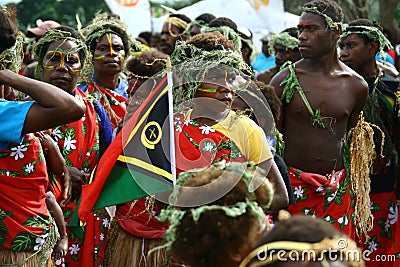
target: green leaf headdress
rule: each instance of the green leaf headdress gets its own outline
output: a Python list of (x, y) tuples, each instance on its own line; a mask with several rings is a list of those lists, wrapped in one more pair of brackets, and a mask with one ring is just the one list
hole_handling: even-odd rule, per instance
[(232, 41), (233, 41), (234, 45), (236, 51), (241, 52), (241, 40), (240, 35), (231, 28), (227, 26), (211, 27), (207, 26), (203, 26), (201, 29), (201, 33), (217, 31), (221, 33), (227, 38)]
[(23, 60), (24, 55), (23, 50), (23, 44), (24, 38), (22, 33), (18, 32), (15, 43), (12, 47), (9, 48), (4, 50), (0, 55), (0, 69), (9, 69), (17, 74), (21, 67)]
[(40, 77), (43, 70), (43, 67), (41, 63), (47, 51), (44, 50), (47, 45), (47, 48), (49, 44), (56, 41), (71, 41), (77, 44), (77, 47), (72, 48), (74, 51), (78, 51), (79, 53), (83, 52), (84, 56), (83, 62), (81, 61), (83, 67), (90, 64), (90, 54), (86, 45), (84, 41), (80, 39), (73, 37), (70, 32), (57, 29), (50, 29), (45, 35), (36, 42), (33, 48), (33, 51), (36, 56), (39, 63), (36, 68), (35, 73), (35, 77)]
[(253, 74), (253, 72), (249, 66), (244, 62), (241, 54), (235, 51), (225, 49), (221, 44), (221, 49), (209, 51), (199, 48), (192, 44), (188, 44), (182, 41), (177, 41), (175, 49), (171, 57), (171, 61), (173, 66), (173, 70), (178, 78), (179, 83), (180, 84), (174, 87), (174, 106), (176, 107), (184, 102), (188, 101), (190, 103), (194, 96), (196, 90), (203, 80), (206, 74), (212, 69), (224, 66), (230, 67), (240, 72)]
[(270, 54), (275, 54), (275, 51), (274, 46), (276, 45), (280, 45), (286, 47), (286, 51), (291, 50), (298, 48), (298, 39), (294, 37), (293, 37), (287, 32), (281, 32), (283, 33), (272, 34), (269, 38), (269, 44), (268, 42)]
[[(164, 246), (153, 249), (150, 253), (155, 250), (164, 247), (170, 248), (175, 241), (177, 236), (177, 231), (182, 219), (186, 216), (190, 216), (195, 224), (199, 222), (200, 217), (204, 213), (215, 210), (222, 210), (226, 216), (234, 218), (245, 214), (248, 210), (258, 219), (261, 226), (265, 221), (265, 214), (262, 207), (254, 200), (254, 192), (260, 185), (265, 186), (268, 192), (269, 201), (264, 208), (268, 208), (272, 202), (273, 190), (271, 183), (265, 177), (265, 172), (251, 163), (240, 163), (220, 161), (215, 163), (209, 167), (193, 170), (180, 174), (173, 192), (170, 197), (170, 206), (166, 209), (162, 210), (159, 216), (159, 221), (169, 221), (170, 225), (165, 236), (167, 242)], [(182, 193), (182, 186), (187, 181), (194, 178), (197, 175), (209, 168), (214, 168), (219, 171), (228, 172), (243, 180), (246, 184), (249, 191), (248, 196), (244, 199), (231, 205), (205, 204), (194, 207), (184, 209), (180, 209), (181, 203), (179, 199)], [(223, 183), (227, 181), (224, 177), (217, 178)], [(179, 206), (175, 206), (176, 202)]]
[(319, 11), (317, 7), (315, 6), (311, 7), (303, 7), (302, 10), (304, 12), (311, 12), (319, 15), (323, 17), (329, 29), (331, 29), (340, 30), (342, 27), (342, 23), (340, 22), (334, 22), (331, 17), (330, 17), (322, 11)]
[(346, 29), (345, 30), (342, 34), (340, 38), (339, 43), (344, 38), (351, 34), (359, 34), (367, 36), (367, 38), (378, 43), (379, 45), (379, 52), (382, 58), (384, 58), (384, 49), (387, 48), (393, 48), (393, 47), (390, 42), (385, 36), (382, 32), (381, 30), (376, 27), (372, 26), (360, 25), (346, 25)]

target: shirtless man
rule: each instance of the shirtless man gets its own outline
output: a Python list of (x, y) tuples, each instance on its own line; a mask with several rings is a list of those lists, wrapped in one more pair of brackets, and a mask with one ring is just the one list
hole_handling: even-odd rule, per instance
[(341, 32), (341, 24), (344, 16), (341, 9), (334, 1), (315, 0), (305, 4), (298, 24), (299, 34), (299, 50), (303, 58), (295, 63), (285, 68), (272, 79), (270, 84), (275, 87), (278, 95), (283, 101), (282, 113), (277, 125), (284, 138), (286, 145), (284, 156), (285, 161), (290, 168), (289, 173), (297, 203), (288, 209), (293, 213), (302, 213), (323, 218), (350, 236), (354, 238), (354, 230), (351, 222), (353, 210), (351, 206), (352, 198), (350, 194), (350, 180), (346, 173), (343, 157), (346, 134), (356, 123), (367, 98), (368, 87), (363, 78), (339, 61), (337, 51), (337, 42)]

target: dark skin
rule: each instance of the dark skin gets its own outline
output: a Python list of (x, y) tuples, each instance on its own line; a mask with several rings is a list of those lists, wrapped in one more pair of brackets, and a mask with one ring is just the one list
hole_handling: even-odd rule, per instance
[[(78, 52), (73, 49), (77, 47), (77, 45), (74, 41), (56, 41), (50, 44), (41, 63), (44, 67), (42, 76), (42, 80), (45, 82), (59, 87), (72, 96), (75, 92), (77, 84), (78, 77), (82, 68)], [(77, 198), (81, 192), (81, 186), (86, 183), (87, 178), (89, 174), (82, 173), (80, 170), (74, 167), (67, 167), (68, 172), (72, 183), (72, 198)], [(54, 51), (62, 51), (62, 53), (56, 52)]]
[[(57, 242), (53, 248), (52, 258), (57, 260), (65, 256), (68, 250), (68, 237), (66, 231), (66, 227), (63, 213), (61, 208), (69, 199), (71, 193), (68, 187), (68, 191), (64, 190), (64, 198), (59, 206), (54, 195), (51, 191), (46, 192), (46, 204), (49, 211), (55, 221), (60, 238)], [(69, 182), (70, 180), (69, 175), (66, 169), (64, 160), (61, 154), (55, 141), (51, 139), (49, 131), (44, 131), (35, 133), (35, 134), (39, 139), (43, 148), (46, 159), (46, 162), (49, 168), (54, 174), (59, 175), (63, 175), (64, 179), (68, 178)], [(65, 198), (66, 195), (69, 198)]]
[[(78, 101), (72, 96), (52, 85), (24, 77), (9, 70), (0, 70), (0, 81), (28, 95), (38, 103), (33, 104), (28, 113), (22, 130), (22, 134), (30, 133), (48, 129), (56, 126), (74, 121), (82, 117), (85, 111), (85, 107), (83, 102)], [(3, 84), (0, 87), (3, 88)]]
[(93, 54), (94, 73), (94, 77), (99, 84), (106, 88), (110, 89), (114, 89), (118, 87), (119, 81), (119, 75), (123, 68), (124, 64), (125, 56), (124, 45), (122, 39), (118, 35), (111, 33), (105, 33), (100, 39), (96, 46), (95, 50)]
[(64, 220), (63, 213), (61, 208), (58, 204), (55, 198), (55, 197), (51, 191), (50, 191), (46, 193), (46, 204), (53, 218), (55, 219), (56, 225), (60, 235), (60, 238), (55, 245), (53, 249), (52, 256), (53, 259), (57, 260), (65, 256), (68, 250), (68, 236), (66, 232), (66, 228)]
[[(30, 109), (27, 115), (22, 132), (24, 134), (48, 129), (63, 123), (68, 123), (81, 118), (85, 111), (85, 107), (83, 102), (78, 101), (72, 96), (58, 88), (50, 84), (27, 78), (7, 70), (2, 70), (0, 73), (0, 80), (15, 88), (20, 91), (30, 95), (36, 102)], [(64, 192), (63, 197), (63, 201), (67, 201), (69, 197), (71, 185), (71, 180), (67, 178), (63, 180), (63, 186)]]
[(192, 37), (200, 33), (201, 33), (201, 27), (200, 27), (196, 25), (192, 27), (190, 31), (190, 37)]
[(206, 92), (198, 90), (196, 91), (195, 96), (193, 110), (191, 116), (200, 122), (202, 122), (210, 126), (222, 121), (228, 116), (230, 104), (233, 100), (233, 91), (231, 90), (232, 84), (236, 77), (235, 73), (228, 73), (224, 70), (211, 70), (206, 76), (203, 82), (199, 87), (202, 88), (217, 88), (216, 92)]
[(276, 66), (261, 72), (257, 74), (256, 79), (257, 81), (261, 81), (265, 83), (265, 84), (269, 84), (272, 78), (279, 70)]
[(70, 200), (71, 194), (71, 186), (72, 188), (71, 178), (69, 174), (68, 169), (65, 164), (64, 159), (61, 153), (57, 144), (51, 137), (51, 130), (46, 130), (48, 131), (36, 132), (35, 134), (39, 139), (41, 143), (46, 160), (47, 165), (53, 174), (61, 178), (65, 181), (64, 184), (64, 188), (62, 192), (63, 195), (60, 204), (63, 207)]
[(277, 44), (274, 46), (275, 54), (275, 62), (278, 69), (286, 62), (288, 61), (295, 62), (301, 59), (301, 55), (297, 49), (288, 49), (284, 46), (279, 44)]
[(270, 56), (269, 49), (268, 41), (262, 41), (262, 53), (264, 53), (267, 58)]
[[(379, 65), (375, 58), (375, 56), (378, 51), (379, 46), (377, 42), (371, 41), (366, 43), (360, 34), (351, 34), (343, 38), (339, 46), (340, 48), (340, 59), (347, 65), (353, 69), (362, 76), (366, 78), (375, 77), (379, 72), (379, 70), (384, 70), (389, 76), (391, 72), (388, 73), (386, 69), (382, 69), (381, 65)], [(396, 138), (392, 138), (398, 149), (400, 144), (400, 137), (398, 134)], [(397, 195), (400, 196), (400, 187), (397, 185)], [(400, 120), (400, 117), (397, 118)]]
[(375, 55), (378, 51), (379, 46), (377, 42), (372, 41), (367, 43), (365, 43), (364, 39), (358, 34), (351, 34), (342, 39), (341, 43), (339, 44), (340, 50), (340, 60), (364, 77), (373, 77), (378, 73), (378, 69), (382, 70), (387, 74), (393, 77), (399, 77), (399, 72), (390, 64), (385, 64), (375, 59)]
[(180, 28), (168, 22), (165, 22), (162, 29), (160, 42), (158, 44), (158, 50), (166, 54), (171, 55), (175, 48), (175, 42), (178, 40), (184, 40), (183, 36), (184, 35), (180, 33)]
[(374, 42), (365, 43), (363, 38), (358, 34), (351, 34), (342, 39), (339, 45), (340, 49), (340, 60), (359, 74), (364, 77), (372, 77), (378, 74), (379, 70), (377, 63), (375, 59), (375, 55), (378, 49), (378, 43)]
[[(216, 92), (205, 92), (198, 89), (195, 94), (193, 109), (191, 115), (191, 119), (195, 119), (210, 126), (222, 121), (228, 116), (234, 93), (232, 89), (234, 86), (236, 78), (236, 73), (223, 70), (213, 70), (206, 74), (204, 81), (200, 84), (199, 88), (217, 88)], [(288, 195), (282, 178), (274, 160), (271, 158), (258, 164), (259, 167), (264, 169), (268, 173), (267, 177), (273, 185), (275, 190), (272, 204), (269, 211), (274, 215), (279, 209), (286, 208), (288, 204)]]
[(301, 59), (301, 55), (298, 50), (294, 49), (286, 49), (286, 47), (282, 45), (277, 44), (274, 46), (275, 54), (275, 60), (276, 66), (265, 71), (261, 72), (257, 75), (256, 79), (265, 83), (265, 84), (269, 84), (273, 76), (278, 72), (280, 68), (284, 63), (288, 61), (295, 62)]
[(82, 70), (82, 65), (80, 61), (79, 54), (76, 50), (69, 51), (78, 45), (72, 41), (55, 41), (49, 45), (47, 52), (44, 56), (42, 62), (43, 69), (42, 80), (48, 83), (58, 87), (62, 89), (66, 92), (73, 95), (75, 92), (78, 79), (81, 68)]
[[(360, 113), (366, 101), (368, 93), (368, 86), (364, 79), (338, 60), (336, 45), (340, 34), (339, 30), (328, 29), (325, 21), (322, 16), (309, 12), (302, 12), (298, 26), (299, 32), (299, 49), (303, 58), (295, 63), (296, 75), (313, 110), (319, 109), (324, 123), (329, 126), (325, 129), (311, 125), (310, 114), (299, 94), (295, 92), (290, 103), (284, 103), (282, 115), (277, 124), (278, 128), (283, 135), (286, 146), (284, 160), (288, 165), (303, 171), (324, 174), (344, 168), (343, 157), (343, 142), (349, 130), (356, 125)], [(279, 85), (289, 74), (288, 67), (274, 76), (270, 84), (276, 88), (277, 94), (280, 98), (284, 89)]]

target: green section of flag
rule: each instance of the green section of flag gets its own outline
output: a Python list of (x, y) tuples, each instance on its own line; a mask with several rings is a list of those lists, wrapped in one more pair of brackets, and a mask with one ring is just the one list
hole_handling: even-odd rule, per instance
[(154, 178), (130, 169), (115, 165), (114, 165), (102, 189), (98, 199), (94, 207), (94, 209), (110, 206), (123, 203), (148, 196), (156, 193), (168, 191), (173, 189), (173, 185)]

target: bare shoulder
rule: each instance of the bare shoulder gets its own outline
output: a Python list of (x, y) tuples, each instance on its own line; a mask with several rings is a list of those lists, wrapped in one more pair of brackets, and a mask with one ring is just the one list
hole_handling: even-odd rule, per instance
[(346, 83), (350, 88), (351, 89), (356, 91), (362, 93), (368, 94), (368, 85), (364, 78), (352, 69), (343, 63), (340, 63), (340, 67), (341, 67), (338, 72), (339, 76), (345, 78), (346, 82)]
[(280, 87), (280, 83), (288, 76), (289, 72), (290, 72), (288, 67), (283, 68), (285, 69), (280, 70), (277, 74), (273, 76), (270, 82), (270, 85), (276, 87), (274, 88), (278, 88)]

